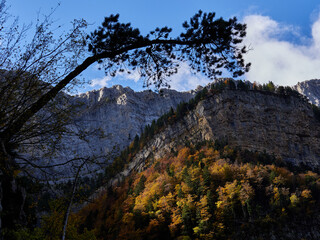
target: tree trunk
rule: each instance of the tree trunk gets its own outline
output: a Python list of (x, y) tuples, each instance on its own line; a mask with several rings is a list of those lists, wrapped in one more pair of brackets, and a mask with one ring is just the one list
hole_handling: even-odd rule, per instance
[(65, 240), (66, 230), (67, 228), (68, 220), (70, 213), (73, 202), (74, 196), (76, 191), (78, 179), (79, 178), (79, 174), (82, 168), (87, 161), (89, 159), (87, 159), (78, 167), (77, 172), (75, 176), (75, 177), (72, 190), (72, 194), (71, 194), (67, 209), (64, 218), (63, 227), (62, 236), (62, 240)]

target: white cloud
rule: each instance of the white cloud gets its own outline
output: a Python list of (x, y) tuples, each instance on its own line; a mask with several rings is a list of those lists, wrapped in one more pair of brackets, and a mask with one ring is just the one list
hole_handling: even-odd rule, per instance
[[(178, 73), (174, 75), (169, 78), (169, 84), (171, 88), (179, 91), (186, 91), (194, 89), (199, 85), (203, 86), (209, 83), (211, 80), (205, 77), (200, 74), (192, 74), (188, 65), (182, 62), (179, 68)], [(115, 78), (109, 76), (105, 76), (101, 78), (97, 78), (92, 80), (90, 86), (93, 87), (109, 87), (114, 84), (113, 80), (128, 81), (133, 81), (137, 84), (142, 84), (141, 80), (139, 71), (135, 70), (129, 74), (126, 72), (118, 72)]]
[(319, 17), (317, 21), (313, 24), (312, 29), (312, 36), (314, 40), (314, 45), (317, 50), (317, 54), (318, 53), (320, 52), (320, 14)]
[(103, 87), (107, 86), (107, 82), (111, 81), (111, 77), (109, 76), (105, 76), (102, 78), (98, 78), (91, 80), (90, 86), (93, 87), (97, 86), (99, 87)]
[[(96, 78), (92, 80), (90, 86), (93, 87), (109, 87), (109, 85), (108, 83), (112, 84), (112, 80), (116, 79), (114, 78), (109, 76), (105, 76), (101, 78)], [(126, 72), (118, 72), (116, 76), (117, 79), (122, 80), (132, 80), (137, 83), (140, 78), (140, 75), (138, 71), (134, 71), (129, 74)]]
[(211, 80), (205, 77), (200, 74), (195, 74), (191, 73), (190, 68), (187, 63), (182, 62), (178, 71), (178, 73), (170, 77), (169, 81), (171, 88), (180, 91), (184, 91), (196, 89), (197, 86), (199, 85), (203, 86), (207, 84), (213, 80)]
[[(266, 16), (256, 15), (251, 15), (244, 18), (244, 21), (247, 25), (247, 36), (244, 43), (252, 48), (245, 56), (245, 60), (252, 63), (251, 70), (246, 74), (246, 78), (252, 81), (263, 83), (270, 81), (280, 85), (293, 85), (300, 81), (317, 78), (320, 78), (320, 15), (312, 27), (312, 39), (307, 39), (299, 35), (296, 27), (280, 24)], [(284, 36), (290, 34), (299, 38), (299, 45), (287, 40), (282, 40)]]
[(134, 82), (138, 82), (138, 81), (140, 78), (140, 72), (139, 74), (138, 70), (134, 70), (133, 72), (132, 70), (130, 74), (129, 74), (126, 72), (121, 72), (117, 73), (117, 76), (121, 78), (122, 79), (129, 80), (133, 80)]

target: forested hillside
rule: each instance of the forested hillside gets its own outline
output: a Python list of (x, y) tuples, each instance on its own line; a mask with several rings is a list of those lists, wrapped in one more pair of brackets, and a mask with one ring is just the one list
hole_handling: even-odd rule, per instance
[[(88, 205), (72, 217), (69, 234), (76, 232), (82, 234), (94, 233), (97, 239), (263, 239), (271, 239), (272, 235), (276, 239), (316, 239), (320, 237), (319, 227), (320, 180), (319, 175), (311, 171), (304, 171), (292, 168), (280, 160), (264, 153), (245, 151), (233, 148), (218, 142), (209, 142), (196, 145), (182, 146), (178, 151), (155, 161), (150, 167), (136, 175), (131, 175), (120, 186), (115, 186), (94, 202)], [(56, 211), (47, 219), (44, 229), (50, 231), (51, 239), (59, 235), (58, 227), (50, 228), (58, 223), (60, 218)]]

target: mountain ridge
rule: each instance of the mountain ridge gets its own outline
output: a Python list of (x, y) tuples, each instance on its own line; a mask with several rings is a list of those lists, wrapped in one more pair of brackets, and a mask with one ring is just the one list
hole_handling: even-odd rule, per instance
[(189, 112), (182, 120), (175, 123), (167, 125), (165, 129), (153, 137), (141, 151), (136, 154), (132, 161), (128, 163), (127, 168), (125, 169), (109, 182), (109, 186), (114, 185), (134, 171), (140, 172), (146, 167), (146, 163), (152, 159), (158, 159), (171, 152), (176, 150), (177, 146), (184, 145), (188, 142), (196, 144), (197, 142), (208, 141), (226, 141), (232, 147), (239, 147), (250, 151), (265, 152), (276, 157), (281, 159), (285, 162), (294, 166), (306, 166), (313, 169), (320, 170), (320, 123), (315, 117), (312, 107), (302, 99), (295, 96), (284, 96), (269, 92), (253, 90), (232, 90), (228, 89), (216, 94), (209, 93), (209, 97), (199, 102), (195, 109)]
[[(146, 125), (150, 124), (172, 108), (175, 108), (181, 102), (187, 102), (196, 95), (194, 94), (202, 88), (198, 88), (196, 91), (184, 92), (179, 92), (174, 90), (164, 89), (158, 94), (148, 90), (140, 92), (135, 92), (128, 87), (124, 87), (117, 85), (110, 88), (103, 88), (74, 96), (68, 96), (69, 101), (73, 101), (74, 105), (79, 105), (79, 111), (74, 117), (74, 123), (69, 126), (70, 131), (75, 133), (74, 136), (68, 136), (63, 139), (60, 145), (59, 157), (52, 160), (56, 163), (60, 163), (64, 159), (74, 157), (106, 156), (105, 159), (110, 155), (115, 156), (131, 142), (136, 135), (140, 135), (143, 131)], [(313, 83), (313, 88), (307, 87), (311, 84), (303, 84), (297, 85), (296, 89), (306, 95), (317, 97), (317, 89)], [(68, 175), (69, 173), (65, 167), (60, 167), (59, 171)], [(320, 80), (311, 80), (315, 82)], [(306, 93), (310, 90), (310, 94)], [(235, 117), (230, 115), (230, 118)]]

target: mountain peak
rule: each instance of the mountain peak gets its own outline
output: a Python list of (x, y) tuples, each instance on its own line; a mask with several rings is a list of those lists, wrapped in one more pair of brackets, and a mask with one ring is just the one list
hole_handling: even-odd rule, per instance
[(310, 101), (313, 104), (320, 106), (320, 79), (311, 79), (313, 80), (308, 80), (301, 82), (300, 82), (294, 86), (294, 90), (295, 89), (300, 93), (306, 96)]

